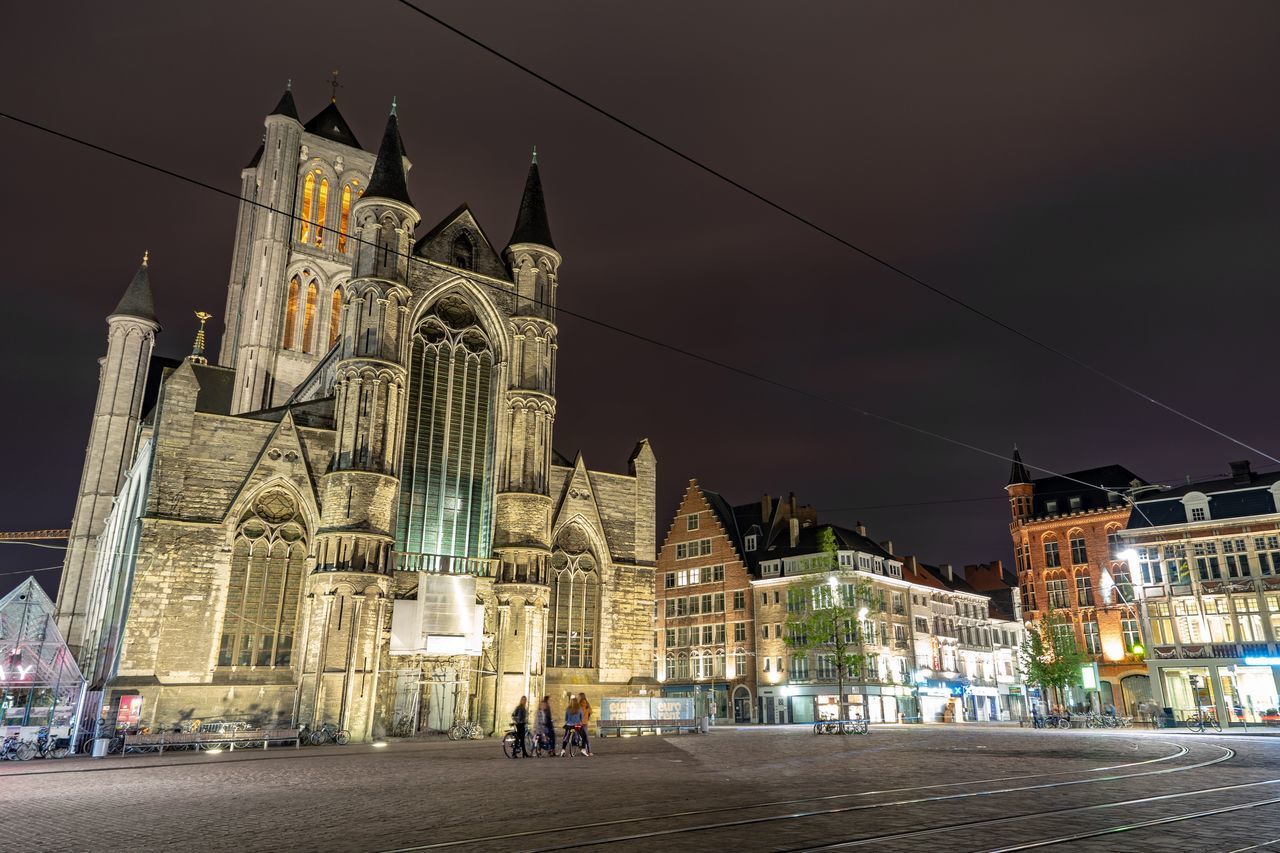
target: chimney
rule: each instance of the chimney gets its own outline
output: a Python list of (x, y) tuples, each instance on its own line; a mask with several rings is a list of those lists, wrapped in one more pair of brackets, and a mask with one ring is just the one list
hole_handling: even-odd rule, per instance
[(914, 555), (907, 555), (903, 557), (904, 569), (914, 575), (919, 575), (918, 560)]
[(891, 540), (886, 540), (880, 543), (880, 544), (883, 549), (890, 554), (894, 554), (893, 541)]
[(948, 582), (954, 582), (954, 576), (952, 564), (948, 563), (940, 563), (939, 567)]
[(798, 544), (800, 526), (799, 525), (799, 519), (792, 515), (788, 520), (789, 522), (789, 533), (790, 547), (795, 548)]
[(856, 521), (855, 531), (861, 536), (866, 537), (867, 535), (867, 529), (862, 521)]
[(797, 503), (795, 493), (791, 492), (788, 499), (788, 507), (790, 516), (794, 517), (797, 516)]
[(1232, 480), (1235, 485), (1248, 485), (1253, 482), (1254, 477), (1249, 460), (1230, 462)]
[(771, 497), (767, 493), (762, 496), (761, 502), (762, 520), (768, 522), (771, 516), (773, 506)]

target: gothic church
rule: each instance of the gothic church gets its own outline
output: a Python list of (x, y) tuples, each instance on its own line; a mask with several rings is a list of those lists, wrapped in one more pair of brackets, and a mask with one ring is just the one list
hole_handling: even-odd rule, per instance
[(500, 727), (521, 695), (586, 693), (593, 699), (644, 691), (652, 672), (655, 458), (646, 440), (635, 445), (625, 474), (593, 471), (553, 450), (558, 349), (555, 312), (561, 256), (553, 243), (535, 154), (508, 245), (496, 250), (465, 204), (418, 237), (419, 212), (412, 202), (394, 102), (376, 156), (363, 148), (333, 102), (304, 124), (288, 90), (266, 120), (262, 145), (244, 171), (219, 364), (206, 363), (202, 330), (192, 356), (179, 362), (153, 354), (158, 321), (146, 258), (108, 321), (108, 341), (58, 602), (58, 625), (90, 682), (92, 715), (113, 713), (123, 696), (141, 696), (141, 724), (162, 728), (189, 719), (242, 719), (267, 725), (336, 723), (357, 739), (442, 729), (462, 718)]

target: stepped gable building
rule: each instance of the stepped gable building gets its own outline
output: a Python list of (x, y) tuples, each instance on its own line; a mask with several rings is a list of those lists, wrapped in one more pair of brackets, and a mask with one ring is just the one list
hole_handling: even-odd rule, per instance
[[(1032, 480), (1016, 446), (1007, 489), (1012, 517), (1010, 527), (1024, 615), (1033, 622), (1042, 619), (1051, 610), (1066, 617), (1079, 648), (1099, 666), (1101, 704), (1113, 704), (1120, 714), (1136, 714), (1138, 704), (1150, 698), (1146, 689), (1146, 667), (1134, 648), (1140, 642), (1139, 617), (1126, 560), (1118, 558), (1117, 537), (1130, 521), (1130, 507), (1123, 494), (1146, 483), (1120, 464)], [(1086, 697), (1078, 692), (1061, 702), (1082, 703)]]
[(262, 145), (241, 174), (242, 202), (236, 227), (219, 362), (206, 363), (201, 339), (193, 356), (177, 363), (154, 355), (159, 324), (147, 259), (108, 320), (108, 342), (58, 603), (58, 622), (109, 715), (125, 693), (143, 697), (142, 723), (158, 728), (189, 718), (238, 717), (278, 723), (336, 723), (362, 739), (384, 729), (401, 733), (444, 729), (457, 717), (499, 725), (522, 695), (626, 695), (651, 682), (655, 459), (647, 441), (637, 443), (623, 474), (594, 471), (553, 451), (558, 340), (555, 312), (562, 257), (552, 238), (536, 156), (529, 168), (510, 241), (496, 248), (465, 204), (421, 234), (394, 102), (376, 153), (363, 148), (334, 101), (304, 124), (288, 90), (266, 120)]
[[(1256, 473), (1248, 461), (1230, 462), (1230, 474), (1161, 491), (1152, 490), (1135, 497), (1135, 510), (1120, 537), (1131, 561), (1147, 651), (1151, 708), (1169, 708), (1178, 720), (1200, 713), (1216, 715), (1222, 725), (1274, 724), (1280, 720), (1280, 532), (1280, 472)], [(1129, 683), (1144, 685), (1144, 676), (1126, 677), (1126, 695)]]

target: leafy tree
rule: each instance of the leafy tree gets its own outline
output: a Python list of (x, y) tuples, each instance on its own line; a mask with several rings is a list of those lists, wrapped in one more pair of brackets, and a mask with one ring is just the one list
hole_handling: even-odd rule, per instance
[(1045, 617), (1028, 629), (1027, 637), (1020, 650), (1021, 663), (1028, 682), (1046, 689), (1052, 689), (1060, 699), (1067, 687), (1078, 683), (1082, 666), (1088, 662), (1076, 643), (1074, 627), (1066, 616), (1054, 610), (1049, 610)]
[(805, 655), (812, 651), (830, 659), (836, 670), (840, 717), (848, 718), (845, 686), (846, 677), (861, 672), (866, 659), (862, 622), (872, 598), (872, 585), (862, 578), (843, 583), (839, 577), (838, 545), (834, 531), (828, 527), (819, 532), (820, 555), (812, 560), (810, 568), (819, 576), (806, 585), (798, 585), (788, 590), (787, 646), (795, 652)]

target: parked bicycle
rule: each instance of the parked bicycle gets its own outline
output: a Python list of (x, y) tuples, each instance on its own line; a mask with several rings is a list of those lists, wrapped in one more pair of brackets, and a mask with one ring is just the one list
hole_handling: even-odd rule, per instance
[(0, 745), (0, 760), (9, 760), (24, 761), (32, 759), (36, 754), (35, 747), (30, 743), (19, 739), (18, 735), (8, 735)]
[(1069, 729), (1071, 726), (1071, 718), (1070, 714), (1061, 715), (1057, 714), (1049, 714), (1044, 719), (1044, 725), (1048, 728)]
[(861, 717), (850, 720), (824, 720), (814, 723), (814, 734), (867, 734), (869, 730), (869, 722)]
[(1205, 713), (1194, 713), (1186, 719), (1185, 724), (1190, 731), (1197, 733), (1201, 733), (1211, 728), (1214, 732), (1221, 732), (1221, 725), (1215, 714)]
[(1090, 728), (1115, 728), (1121, 725), (1120, 720), (1115, 715), (1090, 712), (1086, 718), (1086, 725)]
[(462, 720), (454, 722), (447, 731), (447, 735), (450, 740), (475, 739), (481, 739), (484, 735), (483, 729), (479, 723)]
[(34, 746), (38, 757), (45, 759), (59, 759), (68, 756), (70, 743), (69, 738), (58, 738), (50, 735), (49, 727), (42, 727), (38, 732)]
[(339, 729), (335, 724), (325, 723), (310, 733), (309, 741), (313, 745), (321, 745), (328, 742), (332, 742), (341, 745), (346, 745), (349, 741), (349, 732)]

